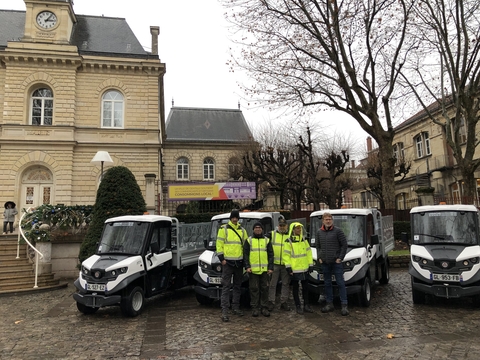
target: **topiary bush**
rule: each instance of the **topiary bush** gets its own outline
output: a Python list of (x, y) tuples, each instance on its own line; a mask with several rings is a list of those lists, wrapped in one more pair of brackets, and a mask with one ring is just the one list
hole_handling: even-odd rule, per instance
[(146, 211), (146, 204), (139, 187), (133, 174), (128, 168), (121, 166), (117, 166), (109, 169), (104, 173), (101, 183), (97, 192), (96, 201), (94, 205), (89, 228), (80, 249), (79, 256), (80, 263), (95, 253), (97, 244), (100, 239), (105, 221), (110, 218), (125, 215), (143, 215)]
[(410, 240), (411, 235), (410, 222), (408, 221), (395, 221), (393, 222), (394, 228), (394, 236), (395, 240), (401, 240), (401, 235), (402, 231), (407, 233), (407, 236)]

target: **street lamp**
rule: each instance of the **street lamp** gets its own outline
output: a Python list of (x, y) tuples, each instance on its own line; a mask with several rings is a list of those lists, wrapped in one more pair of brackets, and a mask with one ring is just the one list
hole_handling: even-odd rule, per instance
[(113, 161), (107, 151), (97, 151), (97, 152), (91, 161), (91, 163), (97, 164), (101, 164), (101, 171), (100, 182), (103, 178), (103, 168), (104, 162), (107, 163), (113, 163)]

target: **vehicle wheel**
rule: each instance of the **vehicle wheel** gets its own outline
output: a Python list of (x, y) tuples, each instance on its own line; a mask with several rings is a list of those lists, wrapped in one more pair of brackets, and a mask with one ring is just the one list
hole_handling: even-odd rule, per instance
[(310, 305), (311, 304), (316, 304), (318, 303), (320, 298), (320, 294), (314, 293), (310, 291), (309, 290), (308, 296)]
[(206, 296), (197, 293), (195, 294), (196, 296), (197, 302), (201, 304), (202, 305), (211, 305), (213, 303), (214, 299), (212, 299)]
[(381, 276), (380, 283), (383, 284), (388, 284), (390, 278), (389, 269), (389, 262), (387, 259), (381, 266)]
[(99, 308), (91, 307), (85, 305), (78, 302), (77, 303), (77, 309), (82, 313), (86, 315), (88, 315), (93, 314), (97, 312)]
[(422, 292), (414, 289), (413, 286), (414, 281), (412, 276), (411, 282), (412, 292), (412, 299), (414, 304), (424, 304), (425, 302), (425, 294)]
[(134, 287), (127, 297), (122, 297), (121, 304), (121, 310), (123, 314), (130, 317), (134, 317), (140, 314), (143, 308), (145, 301), (143, 289), (140, 287)]
[(359, 295), (360, 304), (364, 307), (368, 307), (370, 306), (371, 294), (371, 288), (370, 277), (366, 276)]

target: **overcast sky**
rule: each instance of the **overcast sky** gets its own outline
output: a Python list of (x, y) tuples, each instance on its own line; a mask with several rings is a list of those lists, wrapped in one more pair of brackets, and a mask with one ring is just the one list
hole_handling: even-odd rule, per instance
[[(243, 80), (240, 72), (230, 73), (226, 63), (229, 57), (229, 48), (234, 45), (228, 40), (227, 24), (224, 15), (224, 10), (217, 0), (138, 0), (134, 1), (118, 0), (74, 0), (74, 10), (76, 14), (125, 18), (142, 45), (147, 51), (151, 50), (150, 26), (160, 26), (159, 45), (159, 56), (162, 62), (166, 63), (165, 88), (165, 109), (167, 117), (170, 110), (173, 97), (175, 106), (182, 107), (223, 108), (236, 109), (239, 101), (245, 118), (251, 127), (270, 122), (283, 121), (267, 111), (250, 108), (237, 84)], [(349, 132), (358, 139), (363, 149), (367, 135), (354, 120), (342, 114), (331, 115), (327, 112), (320, 112), (317, 122), (322, 117), (322, 121), (329, 125), (333, 130)], [(1, 9), (25, 10), (24, 0), (9, 0), (8, 2), (2, 1)], [(328, 122), (325, 118), (332, 118)]]

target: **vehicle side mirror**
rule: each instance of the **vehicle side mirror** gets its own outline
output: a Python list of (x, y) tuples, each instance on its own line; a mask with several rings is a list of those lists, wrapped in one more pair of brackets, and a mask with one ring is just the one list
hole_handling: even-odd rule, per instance
[(151, 251), (156, 254), (159, 254), (160, 252), (160, 246), (158, 242), (154, 242), (150, 244)]
[(408, 246), (409, 242), (408, 237), (406, 232), (402, 232), (401, 235), (401, 241), (407, 244)]
[(370, 241), (371, 245), (378, 245), (379, 243), (379, 238), (378, 234), (374, 234), (376, 235), (371, 235)]

